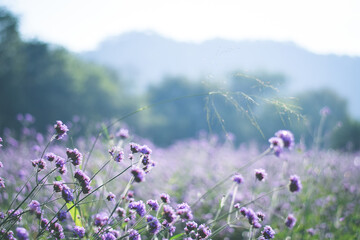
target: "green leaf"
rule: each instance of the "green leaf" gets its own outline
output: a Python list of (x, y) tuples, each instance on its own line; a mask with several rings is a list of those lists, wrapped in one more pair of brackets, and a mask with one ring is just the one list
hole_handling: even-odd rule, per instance
[(61, 181), (62, 180), (61, 176), (56, 176), (55, 179), (57, 181)]
[[(83, 227), (81, 221), (79, 211), (79, 207), (73, 207), (74, 204), (71, 202), (70, 202), (66, 204), (67, 208), (71, 210), (69, 212), (72, 218), (75, 223), (76, 226)], [(71, 208), (72, 207), (74, 208)]]
[(184, 234), (185, 233), (182, 233), (178, 234), (170, 238), (170, 240), (177, 239), (183, 236)]

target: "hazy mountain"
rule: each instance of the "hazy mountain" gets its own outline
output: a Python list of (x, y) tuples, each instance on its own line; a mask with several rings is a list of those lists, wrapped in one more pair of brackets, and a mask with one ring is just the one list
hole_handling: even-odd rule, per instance
[(231, 72), (238, 69), (243, 73), (259, 70), (284, 73), (288, 79), (287, 90), (293, 93), (307, 89), (325, 87), (333, 89), (340, 95), (348, 100), (351, 113), (360, 119), (360, 108), (356, 105), (360, 103), (360, 57), (354, 57), (331, 55), (321, 55), (312, 53), (291, 43), (267, 41), (232, 41), (220, 39), (209, 40), (199, 44), (183, 42), (179, 42), (151, 33), (130, 32), (119, 36), (106, 39), (95, 51), (80, 53), (84, 58), (107, 65), (120, 71), (121, 75), (128, 79), (136, 80), (137, 86), (146, 86), (151, 83), (161, 80), (164, 75), (181, 75), (196, 79), (205, 76), (215, 80), (222, 80)]

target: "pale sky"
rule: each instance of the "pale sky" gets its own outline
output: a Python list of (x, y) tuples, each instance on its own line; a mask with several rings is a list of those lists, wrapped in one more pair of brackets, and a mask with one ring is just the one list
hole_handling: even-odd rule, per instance
[(95, 49), (101, 41), (110, 36), (115, 36), (128, 31), (150, 30), (179, 41), (190, 41), (199, 42), (217, 37), (234, 40), (253, 39), (268, 39), (278, 41), (291, 41), (311, 51), (318, 53), (330, 53), (360, 56), (360, 0), (303, 0), (297, 1), (285, 0), (143, 0), (5, 0), (0, 0), (0, 6), (5, 6), (20, 18), (20, 31), (26, 39), (36, 38), (40, 40), (61, 45), (75, 52)]

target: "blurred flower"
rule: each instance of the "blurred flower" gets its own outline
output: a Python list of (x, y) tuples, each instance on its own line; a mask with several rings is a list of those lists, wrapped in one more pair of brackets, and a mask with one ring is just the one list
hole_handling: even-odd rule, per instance
[(257, 180), (262, 181), (266, 179), (264, 178), (268, 175), (267, 174), (264, 169), (255, 169), (255, 176)]
[(18, 239), (19, 240), (27, 240), (29, 239), (29, 235), (26, 229), (21, 227), (17, 227), (16, 230), (16, 235)]
[(40, 203), (38, 201), (34, 200), (32, 200), (28, 205), (28, 206), (30, 210), (30, 211), (34, 213), (35, 212), (39, 209), (40, 209)]
[(80, 153), (78, 149), (74, 148), (73, 150), (67, 148), (67, 149), (66, 153), (68, 158), (72, 160), (72, 164), (75, 166), (76, 166), (80, 165), (83, 157), (81, 153)]
[(73, 200), (74, 198), (73, 194), (70, 188), (64, 184), (62, 186), (62, 196), (63, 198), (67, 203)]
[(324, 117), (330, 114), (331, 112), (330, 108), (328, 106), (324, 106), (320, 111), (320, 113), (319, 111), (320, 115)]
[(157, 211), (159, 207), (159, 206), (158, 202), (155, 200), (150, 199), (147, 201), (147, 205), (151, 207), (150, 208), (154, 211)]
[(211, 233), (211, 232), (210, 228), (205, 225), (206, 224), (201, 224), (198, 228), (197, 230), (199, 239), (204, 239), (208, 237)]
[(189, 234), (191, 231), (195, 230), (198, 226), (198, 224), (197, 223), (193, 221), (190, 221), (186, 223), (186, 227), (184, 229), (185, 233)]
[(103, 240), (116, 240), (116, 238), (112, 233), (108, 232), (109, 233), (104, 233), (101, 238)]
[(290, 227), (290, 229), (294, 227), (296, 223), (296, 218), (291, 214), (289, 214), (286, 219), (285, 224), (289, 229)]
[(109, 219), (108, 215), (102, 212), (100, 213), (99, 213), (95, 215), (94, 224), (96, 226), (101, 227), (107, 224), (107, 223)]
[(0, 177), (0, 189), (3, 188), (5, 188), (5, 184), (4, 179)]
[(136, 201), (129, 203), (129, 208), (135, 210), (141, 217), (145, 216), (146, 212), (146, 207), (144, 203), (142, 202), (144, 201), (138, 200), (140, 201)]
[(143, 182), (145, 179), (145, 174), (146, 174), (143, 169), (137, 167), (133, 167), (131, 171), (132, 176), (133, 174), (134, 180), (134, 181), (140, 183), (138, 182)]
[(4, 146), (1, 144), (3, 141), (3, 140), (0, 136), (0, 147)]
[(155, 235), (155, 234), (159, 233), (161, 229), (161, 225), (158, 219), (155, 217), (151, 215), (148, 215), (146, 218), (148, 225), (148, 230), (150, 233)]
[(290, 149), (294, 146), (294, 137), (292, 133), (290, 131), (286, 130), (279, 130), (279, 131), (275, 133), (275, 136), (282, 139), (284, 144), (284, 147)]
[(75, 236), (81, 238), (83, 238), (85, 235), (85, 230), (84, 228), (79, 226), (75, 226), (73, 230)]
[(141, 152), (143, 154), (148, 155), (152, 153), (152, 150), (146, 145), (144, 145), (140, 148), (139, 152)]
[(125, 217), (126, 212), (125, 209), (124, 209), (120, 207), (119, 206), (116, 210), (116, 212), (120, 218), (121, 218)]
[(165, 203), (169, 204), (170, 202), (170, 196), (168, 194), (164, 193), (163, 192), (160, 196), (160, 200), (161, 199), (163, 203)]
[(116, 134), (116, 136), (121, 138), (122, 139), (127, 139), (129, 136), (129, 131), (127, 129), (121, 128)]
[(60, 210), (57, 214), (57, 219), (58, 217), (59, 221), (64, 221), (67, 217), (67, 212), (65, 211)]
[(130, 149), (133, 154), (139, 152), (141, 148), (140, 145), (137, 144), (132, 142), (131, 144), (130, 142)]
[(193, 218), (192, 212), (190, 206), (186, 203), (180, 203), (182, 204), (178, 204), (176, 210), (176, 214), (180, 216), (181, 219), (186, 220), (192, 220)]
[(58, 120), (54, 126), (57, 136), (56, 134), (55, 139), (59, 140), (60, 139), (61, 139), (66, 135), (69, 130), (67, 126), (65, 124), (64, 125), (62, 121)]
[(275, 234), (275, 231), (270, 227), (272, 226), (267, 226), (269, 225), (265, 226), (263, 231), (261, 232), (264, 238), (266, 239), (270, 239), (274, 238)]
[(110, 201), (114, 201), (115, 199), (115, 194), (114, 194), (111, 192), (110, 191), (107, 197), (107, 200)]
[(163, 216), (166, 221), (167, 224), (171, 224), (175, 219), (176, 216), (174, 210), (171, 206), (167, 205), (166, 204), (163, 208)]
[(141, 240), (141, 237), (139, 233), (134, 229), (131, 229), (128, 231), (129, 235), (129, 240)]
[(243, 179), (242, 175), (238, 174), (235, 174), (233, 177), (233, 181), (239, 184), (243, 183)]
[(302, 186), (300, 179), (297, 175), (292, 175), (290, 178), (289, 190), (292, 192), (299, 192), (301, 190)]

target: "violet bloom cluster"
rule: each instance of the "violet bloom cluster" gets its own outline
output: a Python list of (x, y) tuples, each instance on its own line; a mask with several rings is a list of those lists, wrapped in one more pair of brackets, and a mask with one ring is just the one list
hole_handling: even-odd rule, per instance
[(170, 196), (168, 194), (164, 193), (163, 192), (160, 196), (160, 200), (161, 199), (163, 203), (165, 203), (169, 204), (170, 202)]
[(90, 187), (91, 182), (90, 177), (89, 177), (81, 170), (77, 169), (75, 172), (74, 177), (76, 179), (79, 181), (80, 185), (82, 188), (82, 192), (85, 194), (89, 193), (91, 190), (91, 185)]
[(64, 239), (65, 237), (63, 228), (59, 223), (55, 222), (56, 223), (51, 223), (50, 226), (50, 231), (56, 239)]
[(37, 171), (39, 171), (39, 172), (45, 169), (46, 167), (46, 163), (44, 159), (35, 159), (37, 160), (32, 160), (31, 162), (33, 166), (33, 167), (37, 167)]
[(166, 222), (164, 223), (163, 222), (163, 226), (165, 224), (165, 225), (170, 224), (175, 220), (176, 216), (174, 209), (170, 206), (169, 205), (165, 205), (163, 208), (163, 216)]
[(116, 134), (116, 137), (120, 137), (122, 139), (127, 139), (129, 137), (129, 133), (128, 129), (121, 128)]
[(264, 169), (255, 169), (255, 176), (258, 181), (264, 181), (267, 175), (267, 174)]
[(144, 201), (138, 200), (140, 201), (136, 201), (129, 203), (129, 208), (134, 210), (142, 217), (144, 217), (146, 213), (146, 207), (144, 203), (142, 202)]
[(211, 229), (204, 224), (202, 224), (198, 227), (197, 232), (198, 239), (206, 239), (210, 234), (211, 236)]
[(154, 235), (160, 232), (161, 228), (161, 226), (162, 226), (157, 218), (151, 215), (147, 215), (146, 220), (147, 220), (148, 228), (149, 233), (154, 234)]
[(271, 228), (272, 227), (268, 225), (266, 226), (265, 226), (263, 231), (261, 232), (264, 238), (267, 239), (273, 239), (275, 236), (275, 231)]
[(128, 232), (129, 236), (128, 234), (129, 240), (141, 240), (141, 236), (140, 235), (135, 229), (130, 229)]
[(29, 235), (26, 229), (21, 227), (17, 227), (16, 230), (16, 235), (18, 239), (19, 240), (27, 240), (29, 239)]
[(147, 205), (154, 211), (157, 211), (159, 207), (159, 205), (157, 201), (152, 199), (150, 199), (147, 201)]
[(69, 130), (67, 126), (61, 121), (59, 119), (59, 122), (58, 120), (54, 126), (56, 133), (55, 139), (59, 140), (60, 139), (61, 139), (66, 135)]
[(233, 177), (233, 181), (237, 183), (238, 184), (244, 183), (242, 182), (244, 181), (242, 175), (238, 174), (235, 174)]
[(73, 165), (76, 166), (80, 165), (83, 157), (81, 153), (80, 153), (78, 149), (74, 148), (75, 149), (70, 149), (68, 147), (66, 153), (68, 158), (71, 160)]
[(186, 223), (186, 228), (185, 226), (184, 230), (186, 234), (190, 234), (191, 232), (196, 230), (198, 226), (198, 224), (197, 223), (193, 221), (190, 221)]
[(275, 133), (275, 137), (269, 138), (270, 148), (273, 149), (275, 155), (278, 156), (282, 153), (284, 149), (292, 149), (294, 145), (294, 137), (292, 133), (290, 131), (286, 130), (281, 130)]
[(0, 136), (0, 147), (4, 146), (1, 144), (3, 141), (3, 140)]
[(35, 213), (39, 219), (41, 216), (41, 210), (40, 203), (38, 201), (34, 200), (32, 200), (28, 205), (29, 209), (31, 213)]
[(79, 238), (83, 238), (85, 235), (85, 230), (84, 228), (79, 226), (75, 226), (73, 230), (75, 236)]
[(290, 229), (294, 227), (296, 223), (296, 218), (293, 216), (295, 215), (289, 214), (286, 219), (285, 221), (285, 225), (289, 228), (290, 228)]
[(107, 197), (107, 200), (110, 201), (114, 201), (116, 196), (114, 196), (116, 195), (111, 192), (110, 191)]
[(290, 177), (289, 190), (292, 192), (298, 192), (302, 189), (302, 185), (300, 179), (297, 175), (293, 175)]
[(5, 188), (5, 183), (4, 179), (0, 177), (0, 189)]
[(58, 156), (53, 153), (48, 153), (45, 155), (45, 159), (46, 159), (50, 162), (51, 162), (55, 161), (55, 165), (58, 169), (58, 172), (61, 174), (65, 174), (67, 171), (65, 164), (67, 162), (62, 157)]
[(67, 203), (71, 202), (74, 198), (73, 193), (69, 187), (67, 185), (63, 184), (62, 185), (62, 189), (61, 194), (62, 192), (62, 197), (66, 202)]
[(192, 212), (190, 206), (186, 203), (180, 203), (182, 204), (178, 204), (176, 209), (176, 213), (183, 221), (188, 220), (192, 220), (193, 218)]
[(112, 147), (109, 151), (109, 153), (116, 162), (121, 162), (124, 158), (124, 152), (118, 147)]
[(109, 219), (108, 215), (102, 212), (97, 214), (96, 213), (94, 220), (94, 225), (100, 227), (101, 227), (107, 224)]
[(131, 173), (133, 176), (134, 177), (134, 181), (139, 183), (145, 181), (145, 176), (146, 174), (144, 170), (138, 167), (133, 167), (131, 171)]

